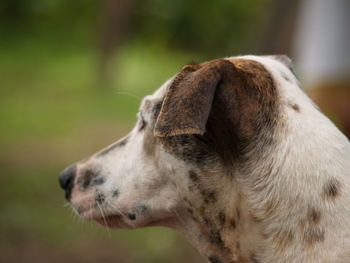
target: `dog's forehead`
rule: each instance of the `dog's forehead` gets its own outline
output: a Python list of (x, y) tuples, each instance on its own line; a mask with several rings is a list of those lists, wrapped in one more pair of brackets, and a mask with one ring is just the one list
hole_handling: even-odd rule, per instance
[(153, 108), (155, 104), (162, 101), (165, 95), (168, 88), (173, 80), (174, 77), (172, 77), (164, 83), (161, 87), (156, 90), (153, 94), (145, 96), (142, 101), (139, 110), (142, 112), (150, 112), (152, 108)]

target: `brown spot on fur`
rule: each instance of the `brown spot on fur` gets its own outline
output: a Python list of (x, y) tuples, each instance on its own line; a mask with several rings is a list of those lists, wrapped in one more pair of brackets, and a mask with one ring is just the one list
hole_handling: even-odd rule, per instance
[(255, 254), (256, 253), (251, 253), (250, 256), (251, 263), (259, 263), (260, 262)]
[(305, 230), (304, 234), (303, 239), (308, 245), (314, 245), (315, 243), (324, 241), (325, 231), (320, 227), (316, 225), (311, 225)]
[(320, 222), (321, 216), (321, 212), (317, 210), (314, 208), (309, 208), (308, 213), (308, 218), (310, 222), (311, 223), (318, 224)]
[(261, 223), (263, 220), (264, 219), (258, 216), (258, 215), (251, 211), (250, 210), (250, 214), (249, 212), (251, 218), (253, 222), (257, 223)]
[(286, 230), (280, 229), (279, 230), (275, 230), (269, 235), (272, 235), (273, 239), (272, 239), (275, 244), (277, 249), (280, 251), (282, 251), (286, 249), (288, 245), (290, 245), (293, 241), (295, 237), (295, 235), (293, 231), (289, 229), (290, 230)]
[(230, 226), (234, 229), (236, 229), (237, 225), (237, 223), (235, 219), (236, 218), (232, 218), (230, 221)]
[(236, 208), (236, 216), (238, 222), (240, 219), (240, 212), (239, 208)]
[(324, 194), (325, 198), (330, 199), (334, 199), (339, 196), (340, 190), (340, 183), (337, 179), (333, 178), (334, 179), (331, 179), (325, 184), (324, 189)]
[(299, 112), (300, 112), (300, 108), (298, 104), (294, 103), (290, 103), (292, 102), (288, 103), (288, 104), (294, 111)]
[(226, 222), (226, 215), (222, 210), (220, 213), (219, 211), (218, 218), (219, 222), (222, 227)]

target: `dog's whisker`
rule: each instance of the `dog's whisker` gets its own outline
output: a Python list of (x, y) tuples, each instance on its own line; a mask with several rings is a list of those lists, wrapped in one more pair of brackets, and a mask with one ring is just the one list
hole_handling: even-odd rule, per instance
[(132, 93), (131, 91), (127, 90), (118, 90), (120, 91), (116, 91), (115, 94), (118, 95), (127, 95), (133, 98), (138, 100), (140, 102), (142, 100), (142, 96), (138, 94)]
[(124, 213), (117, 208), (109, 202), (106, 202), (107, 206), (108, 205), (113, 209), (120, 215), (121, 215), (121, 217), (123, 221), (124, 222), (128, 225), (134, 229), (135, 227), (135, 226), (128, 222), (128, 220)]
[[(106, 226), (109, 226), (108, 225), (106, 218), (105, 213), (102, 206), (97, 202), (96, 201), (97, 206), (99, 209), (101, 213), (102, 218)], [(108, 236), (111, 237), (111, 234), (109, 229), (108, 227), (106, 228), (107, 230)]]
[(63, 206), (68, 209), (70, 214), (72, 217), (74, 222), (78, 222), (79, 224), (83, 224), (84, 221), (83, 220), (78, 214), (76, 210), (74, 209), (75, 208), (69, 205), (71, 204), (67, 203)]

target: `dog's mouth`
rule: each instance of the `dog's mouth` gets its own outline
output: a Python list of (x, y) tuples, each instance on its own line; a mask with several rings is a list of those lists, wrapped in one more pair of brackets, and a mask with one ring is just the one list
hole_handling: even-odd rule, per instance
[(162, 226), (167, 226), (171, 227), (172, 226), (174, 222), (173, 222), (172, 218), (166, 218), (149, 220), (141, 222), (140, 221), (136, 222), (132, 222), (130, 221), (122, 215), (109, 215), (109, 216), (92, 219), (93, 220), (97, 222), (103, 226), (110, 228), (123, 229), (133, 229), (141, 227)]
[(106, 212), (102, 211), (99, 209), (97, 210), (92, 208), (85, 210), (81, 208), (76, 210), (73, 206), (73, 208), (77, 213), (79, 216), (88, 221), (95, 221), (100, 224), (106, 227), (111, 228), (128, 229), (132, 229), (136, 227), (136, 222), (132, 221), (136, 221), (132, 215), (124, 214), (125, 213), (111, 214), (107, 214)]
[(108, 214), (98, 209), (89, 208), (85, 210), (81, 208), (76, 210), (73, 205), (73, 209), (79, 214), (79, 216), (86, 220), (91, 221), (95, 221), (103, 226), (108, 228), (121, 229), (133, 229), (141, 227), (153, 226), (168, 225), (170, 218), (155, 218), (151, 216), (146, 216), (138, 214), (123, 213), (121, 212), (117, 214)]
[(110, 228), (127, 229), (132, 229), (136, 227), (131, 223), (127, 222), (127, 220), (123, 218), (125, 216), (119, 215), (107, 215), (109, 216), (104, 216), (93, 219), (91, 219), (106, 227)]

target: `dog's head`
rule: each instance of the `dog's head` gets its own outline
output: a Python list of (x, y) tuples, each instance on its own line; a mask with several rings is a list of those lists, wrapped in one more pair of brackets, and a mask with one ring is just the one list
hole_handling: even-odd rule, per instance
[(250, 157), (257, 147), (261, 153), (273, 145), (275, 131), (279, 117), (279, 92), (276, 87), (274, 74), (282, 74), (290, 80), (295, 78), (286, 65), (271, 57), (240, 57), (215, 60), (201, 64), (186, 66), (174, 77), (168, 81), (152, 95), (144, 98), (139, 111), (137, 124), (127, 136), (85, 160), (77, 163), (64, 170), (59, 179), (61, 187), (66, 191), (66, 197), (76, 212), (84, 218), (97, 221), (106, 226), (120, 228), (131, 228), (152, 225), (174, 225), (177, 221), (176, 215), (181, 214), (194, 220), (205, 220), (206, 209), (200, 209), (203, 205), (207, 208), (219, 201), (220, 195), (228, 184), (232, 185), (232, 179), (244, 163), (251, 161)]

